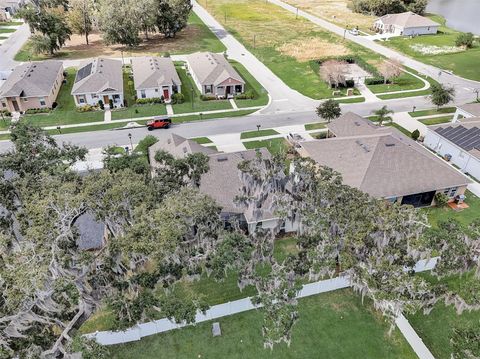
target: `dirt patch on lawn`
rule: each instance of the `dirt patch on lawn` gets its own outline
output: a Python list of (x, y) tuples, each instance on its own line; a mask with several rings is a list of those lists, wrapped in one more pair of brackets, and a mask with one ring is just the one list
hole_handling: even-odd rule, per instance
[(347, 47), (340, 43), (333, 43), (320, 38), (313, 38), (300, 39), (286, 43), (276, 49), (284, 55), (293, 57), (300, 62), (304, 62), (325, 57), (333, 57), (351, 54), (351, 51)]
[(133, 48), (129, 48), (121, 45), (106, 45), (103, 41), (101, 34), (97, 33), (89, 35), (89, 45), (87, 45), (83, 35), (72, 35), (71, 38), (62, 49), (62, 52), (69, 52), (69, 58), (84, 58), (96, 56), (119, 57), (123, 51), (124, 56), (129, 56), (130, 54), (141, 55), (156, 53), (163, 54), (167, 52), (172, 53), (180, 53), (193, 52), (197, 50), (194, 44), (203, 36), (203, 30), (196, 25), (190, 25), (177, 34), (175, 38), (166, 38), (161, 34), (149, 34), (149, 39), (143, 39), (142, 43), (137, 47)]

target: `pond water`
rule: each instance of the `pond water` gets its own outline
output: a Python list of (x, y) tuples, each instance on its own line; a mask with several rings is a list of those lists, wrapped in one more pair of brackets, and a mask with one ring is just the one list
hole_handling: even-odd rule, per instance
[(429, 0), (426, 12), (440, 14), (446, 18), (448, 26), (457, 30), (467, 32), (471, 32), (480, 36), (480, 0)]

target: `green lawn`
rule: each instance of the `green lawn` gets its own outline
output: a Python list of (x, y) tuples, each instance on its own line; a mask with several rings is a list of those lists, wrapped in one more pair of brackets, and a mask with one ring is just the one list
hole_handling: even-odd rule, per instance
[(361, 298), (350, 290), (340, 290), (302, 299), (299, 302), (299, 321), (293, 329), (291, 347), (281, 344), (274, 347), (273, 351), (264, 348), (261, 332), (263, 317), (261, 311), (251, 311), (217, 319), (221, 326), (222, 336), (213, 338), (211, 331), (211, 322), (201, 323), (195, 326), (147, 337), (138, 342), (110, 347), (113, 358), (136, 358), (140, 359), (155, 358), (268, 358), (322, 358), (349, 359), (353, 358), (412, 359), (417, 357), (397, 329), (389, 337), (388, 327), (379, 314), (373, 310), (369, 302), (362, 304)]
[(190, 139), (198, 143), (199, 144), (205, 144), (212, 143), (212, 141), (207, 137), (199, 137), (195, 138), (192, 138)]
[[(470, 79), (480, 81), (480, 73), (478, 70), (478, 64), (480, 60), (480, 44), (477, 39), (474, 48), (466, 50), (458, 49), (459, 52), (439, 54), (424, 54), (420, 51), (412, 46), (431, 48), (435, 47), (454, 47), (456, 38), (460, 32), (442, 26), (438, 35), (432, 35), (418, 36), (413, 38), (405, 37), (396, 37), (382, 43), (422, 62), (436, 66), (442, 69), (453, 71), (457, 75)], [(434, 20), (445, 25), (445, 20), (439, 16), (433, 16)]]
[(456, 109), (455, 107), (443, 107), (445, 108), (441, 108), (437, 109), (438, 108), (423, 110), (417, 110), (414, 112), (409, 112), (410, 117), (417, 117), (430, 116), (444, 114), (448, 114), (453, 113), (457, 110)]
[(16, 31), (16, 29), (8, 28), (4, 28), (0, 27), (0, 33), (12, 33)]
[(67, 83), (62, 85), (56, 100), (59, 106), (47, 114), (35, 114), (23, 116), (23, 120), (30, 122), (43, 127), (48, 126), (75, 124), (104, 121), (104, 111), (96, 111), (81, 113), (77, 111), (71, 91), (75, 78), (75, 69), (70, 68), (66, 70), (68, 74), (66, 79)]
[(462, 224), (467, 225), (469, 224), (479, 217), (480, 211), (480, 198), (479, 198), (469, 191), (466, 191), (466, 198), (465, 202), (469, 205), (469, 208), (459, 212), (455, 211), (448, 207), (443, 208), (431, 207), (420, 210), (424, 211), (427, 215), (431, 225), (436, 226), (439, 221), (444, 221), (452, 218), (457, 220), (461, 222)]
[(239, 73), (246, 83), (245, 86), (245, 91), (252, 91), (256, 94), (254, 99), (235, 100), (238, 108), (252, 107), (259, 106), (264, 106), (268, 104), (268, 93), (261, 85), (246, 69), (243, 65), (239, 63), (234, 61), (229, 61), (238, 73)]
[(398, 91), (409, 90), (421, 89), (424, 85), (423, 81), (412, 75), (408, 73), (404, 72), (404, 73), (393, 81), (395, 82), (391, 84), (387, 84), (367, 85), (367, 86), (374, 94), (380, 93), (385, 93)]
[[(181, 91), (184, 96), (184, 103), (171, 105), (175, 114), (182, 113), (221, 110), (232, 109), (231, 103), (227, 100), (221, 100), (203, 101), (199, 98), (201, 94), (191, 78), (181, 66), (177, 64), (176, 69), (182, 84)], [(193, 96), (193, 107), (192, 104), (192, 94)]]
[(287, 141), (283, 138), (273, 138), (275, 139), (259, 140), (253, 141), (243, 142), (243, 145), (248, 149), (266, 148), (272, 154), (285, 153), (288, 147)]
[[(429, 89), (417, 91), (402, 93), (395, 93), (382, 95), (378, 95), (377, 97), (383, 100), (393, 99), (400, 98), (404, 98), (420, 96), (426, 96), (431, 94), (431, 90), (429, 87)], [(423, 76), (427, 82), (428, 81), (430, 85), (437, 84), (438, 82), (432, 78)], [(412, 69), (408, 68), (408, 71), (412, 72), (419, 76), (421, 76), (419, 73)]]
[(19, 21), (9, 21), (5, 22), (0, 22), (0, 27), (7, 26), (20, 26), (24, 24), (23, 22)]
[(326, 125), (328, 125), (324, 122), (315, 122), (317, 123), (313, 123), (305, 124), (304, 126), (305, 130), (309, 131), (311, 130), (322, 129), (326, 128)]
[[(408, 316), (409, 321), (432, 353), (436, 359), (451, 359), (452, 346), (450, 340), (455, 326), (469, 325), (473, 325), (480, 328), (480, 311), (465, 311), (459, 316), (453, 306), (445, 306), (444, 303), (437, 303), (432, 311), (427, 316), (420, 312)], [(452, 290), (461, 294), (463, 288), (468, 288), (470, 282), (477, 281), (479, 279), (473, 279), (474, 273), (468, 273), (463, 276), (453, 276), (441, 279), (441, 282), (448, 286)], [(438, 282), (435, 278), (426, 273), (423, 274), (429, 281)]]
[(453, 118), (453, 115), (449, 115), (451, 116), (432, 117), (429, 118), (419, 119), (419, 121), (426, 125), (433, 125), (451, 122)]
[(241, 133), (240, 139), (244, 139), (260, 137), (275, 135), (279, 134), (278, 132), (272, 129), (266, 129), (264, 130), (258, 130), (245, 132)]

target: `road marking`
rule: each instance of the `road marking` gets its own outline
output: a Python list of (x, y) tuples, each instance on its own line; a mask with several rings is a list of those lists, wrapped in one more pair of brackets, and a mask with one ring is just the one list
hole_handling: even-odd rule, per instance
[(272, 101), (276, 102), (282, 102), (289, 101), (289, 99), (276, 99)]

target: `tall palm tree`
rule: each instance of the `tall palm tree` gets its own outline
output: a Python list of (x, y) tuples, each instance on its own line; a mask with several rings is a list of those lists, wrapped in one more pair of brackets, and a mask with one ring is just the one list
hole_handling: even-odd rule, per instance
[(383, 122), (389, 121), (390, 122), (393, 120), (391, 116), (389, 116), (389, 115), (394, 113), (395, 112), (387, 108), (387, 106), (383, 106), (383, 107), (373, 112), (376, 117), (377, 117), (377, 121), (379, 126), (382, 126)]

